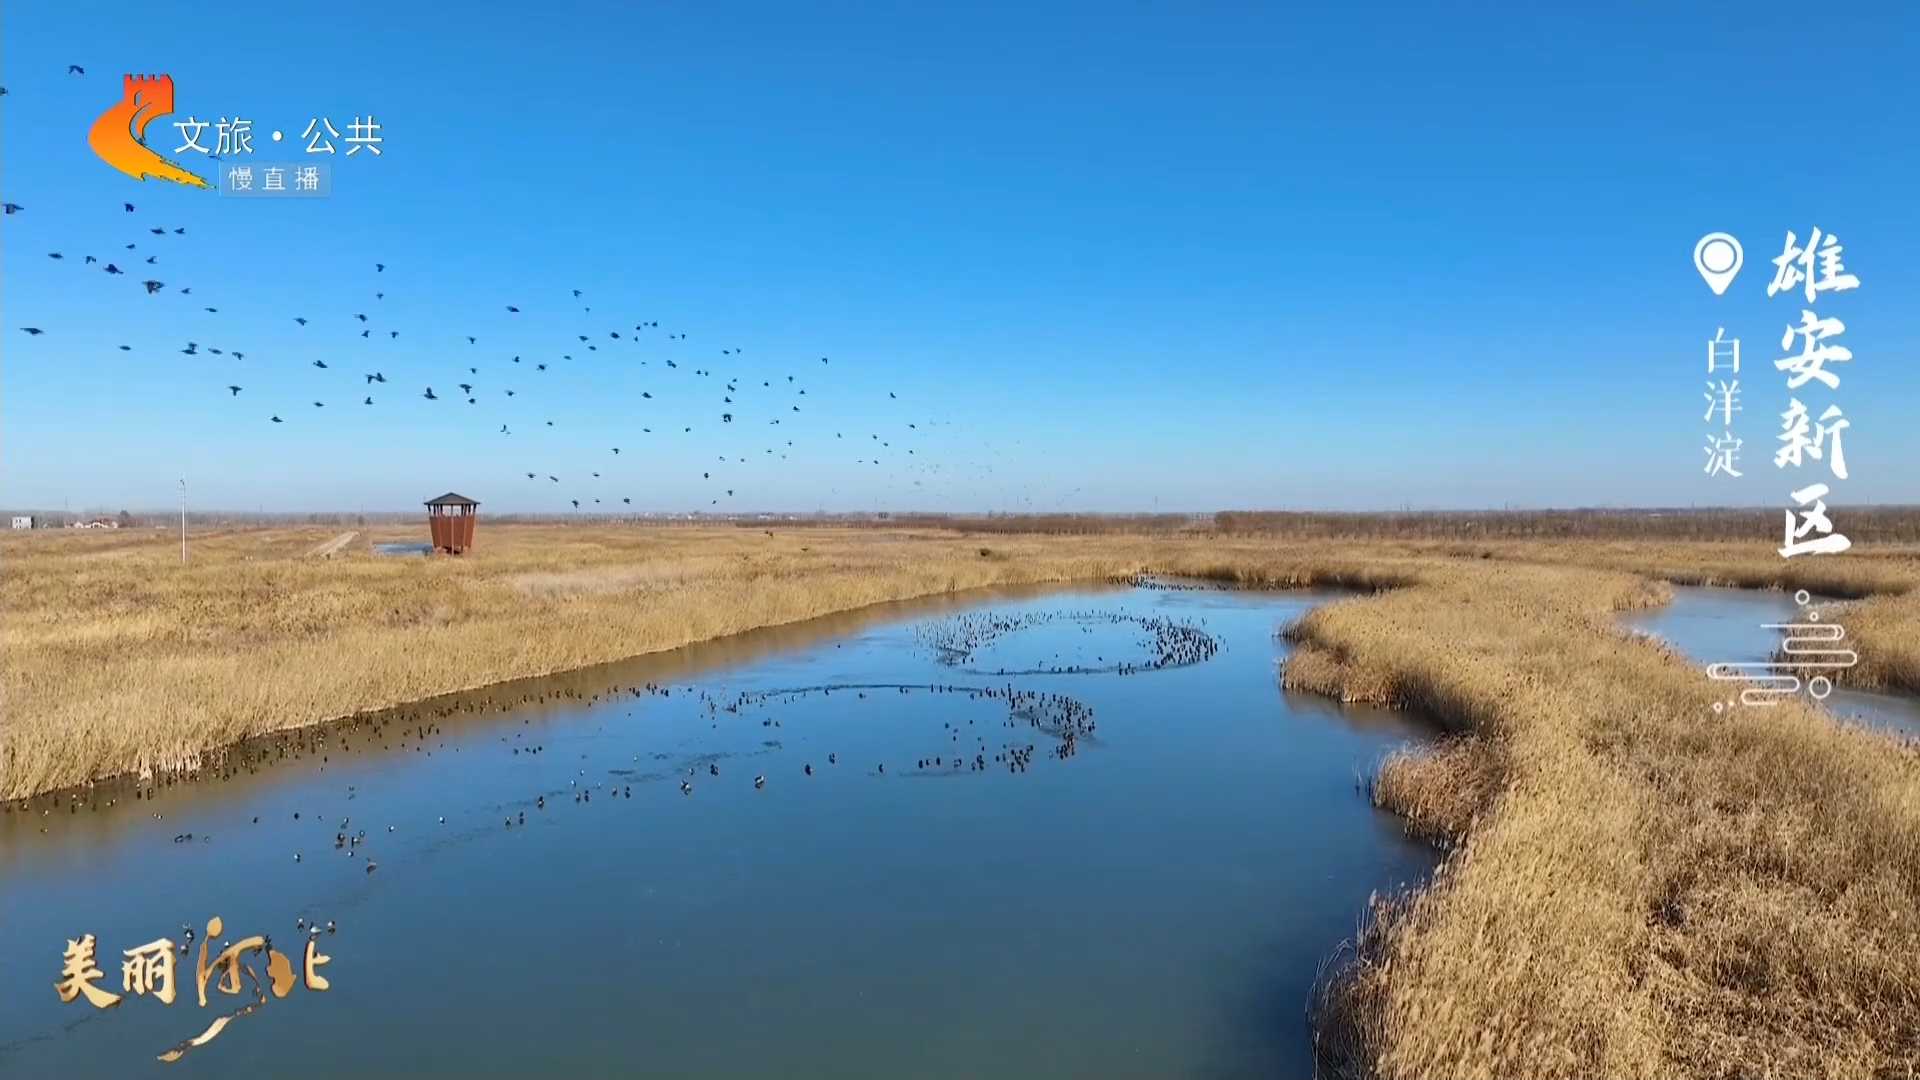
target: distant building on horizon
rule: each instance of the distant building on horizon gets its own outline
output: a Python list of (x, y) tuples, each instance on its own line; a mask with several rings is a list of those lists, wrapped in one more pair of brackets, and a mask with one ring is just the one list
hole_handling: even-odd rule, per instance
[(11, 528), (16, 530), (25, 529), (31, 529), (35, 528), (36, 524), (35, 518), (31, 515), (14, 515), (11, 519)]

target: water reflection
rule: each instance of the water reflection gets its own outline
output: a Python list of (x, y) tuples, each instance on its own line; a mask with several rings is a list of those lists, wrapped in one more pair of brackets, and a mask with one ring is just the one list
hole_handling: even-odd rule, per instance
[[(1710, 587), (1674, 587), (1672, 602), (1665, 607), (1629, 613), (1624, 620), (1631, 628), (1657, 636), (1702, 664), (1721, 662), (1761, 662), (1773, 659), (1780, 642), (1780, 632), (1764, 625), (1800, 621), (1803, 613), (1790, 593)], [(1907, 735), (1920, 736), (1920, 699), (1912, 696), (1839, 687), (1823, 704), (1837, 718)], [(1813, 598), (1813, 609), (1839, 602), (1823, 598)]]
[[(219, 913), (230, 927), (295, 938), (295, 920), (338, 920), (326, 995), (260, 1008), (176, 1068), (216, 1077), (277, 1073), (433, 1076), (649, 1073), (710, 1076), (1305, 1075), (1311, 1071), (1302, 1009), (1318, 961), (1350, 932), (1367, 892), (1423, 876), (1433, 857), (1354, 791), (1353, 777), (1418, 733), (1409, 717), (1280, 693), (1272, 629), (1317, 599), (1309, 595), (1100, 590), (1004, 592), (852, 613), (588, 671), (449, 697), (430, 707), (300, 740), (263, 740), (229, 780), (178, 785), (135, 800), (125, 784), (0, 815), (0, 1073), (101, 1075), (164, 1069), (152, 1055), (205, 1025), (208, 1011), (135, 1000), (106, 1013), (59, 1002), (52, 990), (64, 938), (97, 933), (103, 957)], [(1005, 615), (991, 671), (1076, 667), (1083, 651), (1112, 671), (995, 677), (960, 672), (927, 644), (928, 619), (977, 609)], [(1217, 646), (1198, 662), (1154, 669), (1151, 646), (1087, 633), (1085, 611), (1110, 611), (1125, 626), (1199, 625)], [(1057, 754), (1077, 713), (1044, 701), (1091, 710), (1075, 754)]]

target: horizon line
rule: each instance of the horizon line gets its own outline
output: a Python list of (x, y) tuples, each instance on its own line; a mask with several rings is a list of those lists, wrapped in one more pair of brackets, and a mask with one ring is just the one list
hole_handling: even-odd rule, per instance
[[(1324, 507), (1286, 507), (1183, 509), (1002, 510), (994, 509), (932, 510), (690, 510), (656, 509), (588, 510), (498, 510), (492, 517), (593, 518), (697, 517), (723, 520), (756, 517), (873, 519), (883, 517), (951, 518), (997, 518), (1072, 517), (1099, 518), (1213, 517), (1223, 514), (1267, 514), (1373, 516), (1391, 515), (1620, 514), (1759, 512), (1782, 509), (1774, 504), (1735, 504), (1677, 505), (1672, 504), (1468, 507), (1459, 506), (1350, 509)], [(417, 509), (335, 509), (251, 510), (227, 508), (188, 509), (187, 517), (277, 518), (318, 515), (338, 517), (369, 516), (401, 517), (425, 514), (425, 502)], [(82, 509), (0, 508), (0, 516), (57, 516), (89, 518), (127, 513), (131, 516), (178, 518), (180, 507), (157, 508)], [(1834, 510), (1920, 510), (1920, 502), (1830, 503)]]

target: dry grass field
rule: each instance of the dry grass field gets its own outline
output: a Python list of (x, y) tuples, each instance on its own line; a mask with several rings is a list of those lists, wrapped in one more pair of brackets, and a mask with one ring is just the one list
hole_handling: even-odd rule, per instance
[(778, 535), (737, 528), (664, 529), (516, 527), (486, 529), (475, 552), (458, 558), (381, 557), (369, 545), (385, 538), (418, 540), (420, 529), (376, 531), (325, 559), (309, 557), (336, 529), (244, 530), (198, 536), (183, 568), (176, 539), (163, 532), (39, 532), (0, 540), (5, 727), (0, 733), (0, 797), (15, 797), (119, 772), (193, 768), (212, 752), (241, 738), (513, 678), (555, 672), (883, 601), (989, 584), (1102, 576), (1118, 568), (1061, 546), (1015, 545), (1002, 556), (981, 556), (978, 544), (883, 533)]
[(1846, 615), (1872, 682), (1920, 691), (1920, 552), (1888, 544), (1843, 557), (1782, 562), (1764, 543), (1553, 539), (1299, 538), (1164, 529), (1062, 536), (970, 535), (935, 529), (482, 526), (478, 549), (461, 559), (375, 558), (368, 542), (417, 537), (418, 530), (374, 529), (327, 559), (306, 556), (338, 528), (235, 531), (197, 537), (190, 566), (164, 532), (0, 536), (1, 796), (19, 797), (127, 770), (193, 769), (239, 738), (521, 676), (557, 671), (872, 603), (988, 585), (1118, 577), (1144, 571), (1202, 575), (1253, 586), (1344, 584), (1378, 591), (1319, 609), (1288, 631), (1298, 645), (1282, 676), (1293, 687), (1425, 710), (1452, 733), (1432, 750), (1385, 763), (1374, 796), (1449, 848), (1444, 866), (1418, 895), (1383, 899), (1319, 1005), (1320, 1046), (1332, 1074), (1431, 1080), (1443, 1077), (1909, 1077), (1920, 1071), (1920, 749), (1840, 726), (1801, 706), (1713, 714), (1714, 691), (1690, 662), (1617, 628), (1620, 610), (1662, 602), (1668, 581), (1795, 587), (1861, 599)]
[(1291, 687), (1426, 708), (1458, 732), (1436, 752), (1391, 758), (1376, 781), (1376, 798), (1423, 832), (1455, 844), (1435, 882), (1415, 896), (1381, 899), (1350, 963), (1328, 987), (1318, 1027), (1333, 1075), (1347, 1077), (1901, 1077), (1920, 1067), (1920, 748), (1833, 724), (1802, 705), (1714, 714), (1715, 691), (1687, 662), (1613, 630), (1617, 611), (1659, 601), (1658, 588), (1639, 575), (1528, 563), (1480, 563), (1430, 575), (1417, 587), (1317, 610), (1290, 631), (1300, 647), (1284, 670)]

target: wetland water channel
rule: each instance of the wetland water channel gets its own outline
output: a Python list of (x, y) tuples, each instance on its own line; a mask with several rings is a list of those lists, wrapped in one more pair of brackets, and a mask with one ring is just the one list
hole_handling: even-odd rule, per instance
[[(1629, 613), (1624, 621), (1630, 628), (1656, 636), (1703, 665), (1719, 662), (1752, 663), (1773, 660), (1783, 633), (1766, 625), (1804, 622), (1806, 611), (1822, 612), (1830, 620), (1845, 625), (1844, 609), (1831, 599), (1811, 598), (1807, 609), (1800, 608), (1792, 593), (1717, 587), (1675, 586), (1671, 603), (1663, 607)], [(1920, 699), (1916, 696), (1837, 687), (1822, 705), (1835, 717), (1900, 735), (1920, 737)]]
[[(75, 811), (43, 799), (0, 816), (0, 1074), (9, 1075), (1048, 1077), (1310, 1076), (1306, 1004), (1318, 964), (1354, 932), (1369, 892), (1419, 881), (1437, 858), (1355, 788), (1386, 751), (1425, 736), (1418, 718), (1282, 692), (1275, 627), (1335, 594), (1088, 587), (973, 594), (852, 613), (431, 703), (378, 725), (361, 722), (246, 748), (259, 767), (135, 795), (129, 784), (101, 786)], [(253, 996), (196, 998), (194, 951), (177, 957), (175, 1004), (130, 995), (105, 1011), (55, 995), (66, 940), (96, 934), (101, 988), (121, 993), (123, 952), (218, 916), (228, 940), (265, 933), (299, 972), (309, 923), (337, 925), (318, 939), (331, 989), (272, 998), (172, 1065), (155, 1057)]]

